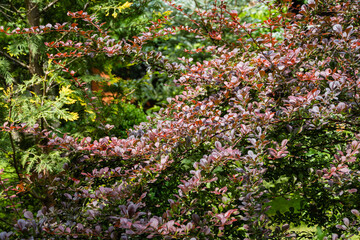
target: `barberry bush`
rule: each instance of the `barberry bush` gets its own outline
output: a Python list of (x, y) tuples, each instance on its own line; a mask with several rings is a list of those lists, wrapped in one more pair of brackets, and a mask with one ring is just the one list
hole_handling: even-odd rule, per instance
[[(360, 147), (359, 122), (360, 53), (359, 24), (360, 2), (355, 0), (310, 0), (295, 11), (291, 7), (291, 2), (267, 3), (269, 17), (263, 22), (247, 23), (240, 20), (238, 12), (228, 9), (226, 1), (214, 1), (212, 7), (192, 11), (167, 1), (177, 14), (184, 14), (190, 22), (169, 26), (171, 17), (165, 15), (132, 40), (115, 41), (96, 19), (85, 12), (68, 13), (71, 17), (85, 21), (91, 30), (72, 24), (61, 24), (12, 31), (1, 29), (4, 34), (45, 34), (49, 32), (75, 32), (83, 42), (68, 41), (45, 44), (51, 48), (59, 49), (58, 53), (48, 55), (73, 77), (75, 85), (81, 86), (81, 82), (71, 68), (62, 64), (66, 59), (102, 53), (110, 57), (115, 55), (147, 63), (151, 66), (161, 66), (163, 70), (175, 77), (175, 82), (183, 91), (173, 98), (169, 98), (167, 106), (128, 132), (128, 138), (122, 139), (112, 136), (96, 139), (89, 137), (77, 139), (67, 135), (60, 136), (35, 126), (8, 124), (1, 129), (10, 133), (15, 131), (33, 135), (39, 139), (44, 152), (67, 156), (69, 160), (58, 174), (35, 173), (23, 176), (23, 180), (16, 186), (9, 186), (3, 177), (0, 182), (3, 197), (14, 212), (10, 220), (14, 227), (1, 233), (0, 239), (146, 239), (300, 239), (303, 234), (291, 231), (295, 225), (318, 226), (318, 231), (306, 237), (322, 239), (347, 239), (359, 233), (359, 185), (360, 169), (358, 160)], [(190, 56), (181, 58), (176, 62), (169, 62), (160, 52), (146, 51), (146, 46), (159, 38), (173, 37), (180, 32), (185, 32), (191, 37), (202, 40), (203, 47), (195, 49), (183, 49)], [(42, 188), (39, 206), (26, 204), (20, 199), (30, 189), (35, 189)], [(200, 62), (193, 61), (191, 54), (211, 56)], [(290, 203), (279, 208), (276, 203), (285, 201)]]

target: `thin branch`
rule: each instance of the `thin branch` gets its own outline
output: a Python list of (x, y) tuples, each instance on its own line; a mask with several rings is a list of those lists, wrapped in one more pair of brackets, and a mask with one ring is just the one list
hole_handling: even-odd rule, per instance
[(9, 226), (13, 227), (14, 226), (13, 223), (8, 222), (2, 218), (0, 218), (0, 222), (2, 222)]
[[(16, 157), (16, 148), (15, 146), (13, 137), (11, 132), (8, 132), (9, 137), (11, 145), (12, 151), (12, 155), (14, 167), (19, 180), (21, 183), (22, 178), (20, 173), (18, 163), (18, 159)], [(12, 108), (10, 107), (9, 111), (8, 115), (8, 119), (11, 119), (12, 112)], [(12, 98), (10, 94), (10, 105), (11, 107), (12, 102)]]
[(4, 56), (18, 64), (23, 67), (28, 69), (29, 67), (29, 66), (22, 62), (12, 57), (8, 54), (7, 53), (0, 50), (0, 54)]
[(86, 1), (88, 2), (84, 5), (83, 11), (86, 11), (90, 3), (90, 1)]
[[(63, 40), (63, 38), (69, 34), (71, 32), (66, 32), (58, 39), (57, 39), (53, 45), (55, 45), (59, 42)], [(60, 49), (59, 51), (57, 47), (56, 49), (59, 53), (60, 51)]]
[(0, 9), (0, 13), (10, 22), (12, 21), (9, 15), (4, 12)]
[(54, 1), (50, 3), (45, 7), (41, 10), (40, 14), (43, 14), (44, 13), (49, 9), (60, 0), (54, 0)]
[(11, 1), (10, 0), (10, 4), (13, 9), (14, 9), (17, 14), (17, 18), (18, 17), (24, 20), (24, 17), (22, 16), (20, 11), (13, 5)]
[(7, 133), (9, 134), (10, 142), (11, 142), (11, 146), (13, 151), (12, 156), (15, 170), (17, 175), (19, 179), (20, 182), (22, 178), (19, 170), (17, 158), (16, 160), (16, 150), (15, 146), (11, 132)]
[(4, 149), (5, 148), (0, 147), (0, 151), (4, 152), (6, 154), (9, 152)]
[(1, 178), (0, 176), (0, 184), (3, 188), (4, 189), (3, 192), (4, 193), (6, 198), (10, 201), (13, 208), (15, 212), (18, 216), (20, 218), (22, 217), (17, 208), (13, 200), (9, 195), (6, 187), (4, 184), (4, 183)]

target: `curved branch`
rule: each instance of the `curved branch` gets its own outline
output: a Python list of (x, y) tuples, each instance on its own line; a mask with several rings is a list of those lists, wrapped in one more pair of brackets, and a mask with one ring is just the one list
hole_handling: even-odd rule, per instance
[(0, 50), (0, 54), (13, 61), (23, 67), (29, 69), (29, 66), (24, 63), (20, 61), (15, 58), (12, 57), (8, 54), (7, 53)]
[(44, 13), (49, 9), (60, 0), (54, 0), (54, 1), (50, 3), (45, 7), (41, 10), (40, 14), (43, 14)]

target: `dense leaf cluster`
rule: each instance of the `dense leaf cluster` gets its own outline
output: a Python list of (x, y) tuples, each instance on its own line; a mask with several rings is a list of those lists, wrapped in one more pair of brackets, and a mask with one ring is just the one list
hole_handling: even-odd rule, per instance
[[(49, 25), (11, 31), (0, 29), (5, 34), (34, 34), (60, 32), (69, 32), (79, 34), (81, 41), (57, 41), (46, 45), (60, 51), (48, 56), (60, 66), (64, 59), (79, 58), (101, 52), (111, 56), (128, 57), (155, 66), (176, 76), (175, 83), (183, 88), (183, 92), (168, 100), (167, 106), (130, 131), (127, 138), (123, 139), (113, 136), (96, 139), (89, 137), (80, 139), (66, 135), (61, 137), (38, 126), (4, 125), (1, 130), (8, 133), (17, 132), (34, 136), (46, 153), (57, 153), (70, 159), (63, 167), (64, 171), (57, 174), (38, 173), (23, 177), (24, 181), (16, 186), (9, 186), (4, 179), (0, 180), (3, 195), (16, 215), (14, 228), (0, 234), (0, 239), (63, 239), (68, 238), (93, 239), (272, 239), (300, 238), (305, 234), (292, 232), (291, 227), (303, 224), (319, 227), (317, 234), (320, 239), (347, 239), (359, 232), (359, 185), (360, 169), (358, 160), (360, 147), (359, 122), (360, 54), (359, 19), (360, 1), (329, 0), (317, 1), (311, 0), (295, 13), (288, 11), (289, 2), (282, 5), (268, 4), (269, 16), (265, 21), (258, 23), (241, 22), (238, 12), (229, 10), (225, 1), (214, 1), (212, 7), (207, 9), (195, 9), (193, 13), (170, 1), (165, 2), (189, 18), (188, 24), (169, 26), (171, 16), (163, 15), (142, 33), (131, 40), (115, 40), (103, 29), (104, 25), (85, 12), (69, 12), (70, 17), (87, 22), (91, 30), (80, 27), (74, 23)], [(185, 50), (189, 54), (203, 54), (212, 58), (196, 62), (190, 57), (179, 58), (178, 62), (171, 62), (159, 52), (146, 51), (146, 46), (157, 39), (178, 34), (183, 31), (197, 39), (204, 40), (201, 48)], [(43, 192), (40, 198), (42, 206), (25, 209), (20, 199), (28, 190), (41, 186)], [(68, 66), (63, 68), (80, 88), (84, 84)], [(275, 211), (271, 209), (284, 199), (292, 203)]]

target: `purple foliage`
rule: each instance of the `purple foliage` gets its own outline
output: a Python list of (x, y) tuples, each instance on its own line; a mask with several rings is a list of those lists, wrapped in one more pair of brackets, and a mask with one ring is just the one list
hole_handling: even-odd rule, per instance
[[(205, 11), (195, 11), (193, 15), (185, 13), (182, 8), (169, 1), (168, 4), (192, 19), (193, 27), (183, 26), (163, 28), (169, 17), (158, 20), (139, 36), (130, 41), (112, 39), (96, 19), (84, 12), (68, 13), (72, 17), (88, 22), (98, 32), (82, 30), (75, 24), (56, 24), (27, 29), (0, 30), (7, 34), (37, 34), (51, 32), (74, 32), (86, 38), (86, 42), (62, 41), (47, 43), (48, 47), (69, 49), (48, 57), (52, 59), (79, 57), (101, 52), (109, 55), (129, 55), (153, 63), (162, 64), (167, 71), (180, 76), (174, 81), (185, 90), (169, 101), (168, 105), (147, 122), (135, 127), (127, 139), (108, 137), (94, 140), (89, 137), (81, 140), (66, 135), (60, 137), (48, 132), (24, 126), (3, 125), (3, 131), (24, 131), (48, 139), (47, 149), (54, 151), (65, 151), (76, 156), (63, 173), (48, 178), (49, 194), (53, 200), (35, 214), (26, 209), (15, 223), (13, 233), (0, 233), (0, 240), (18, 236), (48, 239), (59, 238), (143, 239), (147, 238), (182, 239), (278, 239), (295, 237), (288, 231), (291, 222), (272, 227), (275, 223), (269, 213), (267, 203), (279, 196), (266, 186), (272, 172), (284, 174), (297, 164), (301, 164), (306, 147), (319, 140), (310, 133), (324, 131), (332, 134), (329, 138), (343, 137), (337, 142), (331, 142), (329, 152), (337, 151), (328, 162), (304, 169), (309, 179), (302, 182), (295, 180), (297, 185), (290, 191), (306, 199), (310, 199), (305, 190), (313, 187), (325, 192), (340, 209), (335, 221), (329, 213), (337, 208), (324, 208), (319, 216), (331, 239), (346, 238), (359, 231), (359, 212), (351, 199), (357, 192), (360, 170), (357, 162), (360, 146), (359, 123), (359, 56), (360, 44), (358, 14), (360, 2), (334, 1), (310, 1), (308, 5), (304, 5), (296, 16), (280, 11), (262, 23), (241, 23), (235, 11), (229, 11), (224, 1), (215, 1), (213, 8)], [(197, 63), (183, 57), (176, 63), (169, 63), (161, 53), (147, 52), (142, 47), (156, 38), (174, 34), (183, 30), (204, 40), (205, 47), (187, 52), (212, 54), (212, 59)], [(281, 167), (291, 160), (300, 161), (287, 168)], [(323, 12), (332, 12), (331, 16), (324, 16)], [(317, 204), (309, 200), (310, 207)], [(98, 46), (89, 43), (94, 41)]]

